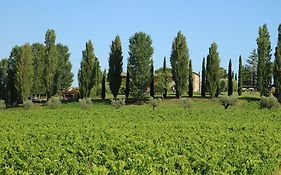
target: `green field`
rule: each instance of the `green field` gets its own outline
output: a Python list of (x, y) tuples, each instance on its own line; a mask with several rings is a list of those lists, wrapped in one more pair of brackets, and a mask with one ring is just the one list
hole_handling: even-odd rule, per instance
[(1, 111), (0, 116), (0, 174), (119, 174), (227, 174), (269, 174), (278, 173), (278, 168), (281, 163), (281, 109), (267, 110), (258, 109), (258, 101), (240, 101), (238, 105), (227, 110), (222, 107), (217, 100), (201, 99), (194, 98), (195, 103), (191, 109), (183, 109), (177, 100), (164, 101), (153, 111), (150, 105), (129, 105), (116, 109), (109, 105), (103, 104), (93, 104), (92, 108), (87, 110), (80, 108), (78, 103), (64, 104), (60, 109), (52, 110), (45, 107), (35, 107), (30, 110), (18, 109), (9, 109)]

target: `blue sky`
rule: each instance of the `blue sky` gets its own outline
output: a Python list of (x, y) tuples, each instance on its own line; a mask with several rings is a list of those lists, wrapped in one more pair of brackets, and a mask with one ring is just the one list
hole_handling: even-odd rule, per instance
[(217, 42), (221, 61), (221, 66), (226, 68), (231, 57), (234, 68), (237, 72), (239, 54), (241, 54), (244, 60), (248, 57), (250, 52), (256, 47), (256, 40), (258, 33), (258, 27), (266, 23), (268, 26), (271, 37), (272, 48), (275, 48), (277, 40), (277, 30), (278, 26), (281, 22), (281, 16), (280, 12), (281, 0), (215, 0), (211, 1), (203, 0), (153, 0), (144, 0), (140, 1), (132, 0), (104, 0), (100, 1), (90, 0), (50, 0), (46, 1), (32, 0), (24, 1), (16, 0), (0, 1), (0, 22), (1, 26), (0, 35), (0, 58), (8, 57), (13, 46), (17, 45), (21, 45), (25, 43), (44, 42), (45, 33), (49, 27), (56, 31), (57, 38), (57, 42), (68, 45), (71, 53), (71, 60), (75, 76), (73, 85), (77, 87), (77, 74), (82, 56), (82, 50), (85, 49), (85, 42), (90, 39), (93, 41), (96, 56), (99, 58), (102, 69), (108, 68), (109, 45), (116, 35), (120, 35), (123, 47), (124, 65), (126, 65), (128, 54), (128, 39), (136, 32), (141, 31), (145, 32), (151, 36), (153, 41), (155, 68), (162, 67), (163, 57), (166, 56), (169, 63), (172, 41), (180, 29), (186, 37), (189, 50), (190, 58), (192, 59), (194, 71), (201, 71), (201, 66), (202, 58), (207, 55), (209, 46), (213, 42)]

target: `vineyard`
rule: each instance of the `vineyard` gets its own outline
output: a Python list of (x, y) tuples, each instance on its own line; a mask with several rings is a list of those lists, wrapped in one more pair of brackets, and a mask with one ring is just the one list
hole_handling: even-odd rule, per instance
[(18, 109), (8, 109), (0, 112), (0, 174), (117, 174), (223, 174), (272, 174), (277, 171), (281, 161), (281, 109), (267, 110), (260, 110), (256, 102), (244, 103), (236, 107), (225, 110), (220, 104), (203, 101), (195, 103), (191, 109), (185, 109), (179, 106), (176, 102), (172, 104), (162, 104), (154, 110), (148, 105), (135, 106), (131, 105), (116, 109), (109, 105), (95, 104), (89, 109), (81, 109), (78, 104), (66, 104), (59, 109), (53, 110), (43, 107), (34, 108), (30, 110)]

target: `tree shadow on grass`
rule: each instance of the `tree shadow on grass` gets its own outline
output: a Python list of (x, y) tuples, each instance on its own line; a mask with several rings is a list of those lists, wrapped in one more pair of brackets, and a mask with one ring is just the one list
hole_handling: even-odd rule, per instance
[(92, 102), (95, 104), (107, 104), (107, 105), (111, 104), (111, 100), (109, 99), (92, 99)]
[(260, 98), (258, 97), (240, 97), (237, 99), (248, 101), (248, 102), (253, 101), (260, 101)]

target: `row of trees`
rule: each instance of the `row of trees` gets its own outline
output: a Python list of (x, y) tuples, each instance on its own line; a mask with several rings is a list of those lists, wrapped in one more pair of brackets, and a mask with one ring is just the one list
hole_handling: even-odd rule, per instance
[(29, 95), (40, 96), (44, 95), (48, 98), (58, 93), (60, 89), (70, 87), (73, 80), (73, 75), (71, 71), (72, 66), (69, 59), (70, 55), (68, 47), (62, 44), (56, 44), (56, 36), (54, 30), (49, 29), (46, 33), (45, 38), (45, 44), (35, 43), (31, 45), (27, 43), (21, 46), (15, 46), (12, 50), (9, 58), (0, 60), (0, 98), (6, 101), (7, 105), (12, 105), (26, 101)]
[[(276, 58), (272, 62), (272, 52), (270, 39), (270, 35), (268, 31), (267, 25), (266, 24), (258, 28), (259, 29), (257, 41), (257, 48), (252, 51), (250, 56), (247, 61), (247, 65), (243, 67), (243, 74), (242, 72), (243, 79), (243, 83), (248, 86), (255, 87), (259, 90), (261, 96), (268, 96), (272, 94), (277, 98), (280, 103), (281, 101), (281, 44), (281, 24), (279, 25), (278, 30), (278, 34), (277, 45), (275, 48), (274, 57)], [(274, 91), (272, 91), (272, 87), (274, 87)], [(273, 84), (272, 82), (273, 79)]]
[[(205, 97), (208, 92), (212, 98), (216, 97), (221, 93), (220, 80), (227, 77), (227, 88), (229, 97), (233, 94), (234, 87), (234, 81), (238, 80), (238, 96), (242, 95), (243, 87), (245, 85), (249, 87), (257, 88), (260, 92), (261, 96), (269, 96), (270, 92), (273, 67), (274, 69), (274, 82), (276, 89), (275, 94), (281, 101), (281, 88), (279, 84), (281, 84), (281, 73), (280, 42), (281, 38), (280, 33), (281, 27), (279, 26), (278, 44), (275, 55), (275, 63), (270, 62), (271, 54), (269, 35), (266, 24), (259, 28), (259, 35), (257, 39), (257, 49), (254, 49), (247, 61), (247, 65), (243, 66), (241, 55), (239, 58), (239, 64), (238, 77), (233, 73), (231, 59), (229, 65), (227, 76), (225, 70), (220, 67), (220, 60), (216, 42), (212, 43), (206, 61), (203, 57), (202, 70), (201, 96)], [(164, 58), (163, 67), (159, 69), (155, 77), (152, 55), (153, 57), (153, 50), (151, 37), (143, 32), (137, 32), (129, 40), (129, 55), (127, 69), (126, 87), (125, 94), (127, 98), (130, 95), (137, 99), (141, 99), (145, 97), (148, 86), (150, 90), (150, 96), (154, 97), (154, 91), (158, 90), (165, 98), (167, 94), (169, 74), (166, 67), (166, 58)], [(179, 31), (172, 44), (172, 49), (170, 58), (172, 78), (175, 84), (176, 97), (180, 97), (186, 90), (191, 98), (193, 94), (192, 62), (190, 58), (185, 36)], [(122, 81), (123, 61), (121, 41), (118, 35), (111, 45), (111, 50), (109, 56), (109, 65), (107, 77), (110, 89), (116, 100)], [(88, 77), (89, 86), (88, 91), (93, 87), (93, 80), (89, 79), (95, 77), (93, 71), (84, 77)], [(79, 85), (82, 93), (83, 86), (80, 80)], [(82, 60), (79, 74), (83, 69)], [(91, 65), (87, 62), (86, 66)], [(94, 58), (92, 62), (94, 64)]]
[[(37, 43), (31, 45), (15, 46), (12, 50), (9, 58), (1, 60), (0, 65), (0, 98), (11, 104), (15, 102), (27, 100), (28, 95), (45, 95), (49, 98), (53, 95), (57, 94), (59, 90), (70, 86), (72, 82), (73, 76), (71, 72), (71, 64), (69, 60), (69, 50), (67, 46), (60, 44), (56, 44), (56, 36), (54, 30), (47, 30), (45, 37), (45, 44)], [(154, 97), (154, 91), (158, 90), (165, 98), (169, 87), (169, 81), (171, 77), (173, 79), (176, 95), (179, 99), (185, 91), (192, 98), (193, 90), (192, 63), (190, 57), (185, 36), (180, 31), (173, 40), (170, 60), (171, 68), (166, 68), (166, 58), (164, 58), (163, 67), (156, 71), (156, 76), (154, 69), (152, 40), (150, 36), (142, 32), (136, 32), (129, 40), (129, 55), (127, 67), (126, 84), (125, 94), (127, 98), (130, 94), (133, 98), (140, 100), (144, 98), (149, 86), (150, 96)], [(259, 28), (259, 35), (257, 39), (257, 49), (253, 51), (247, 61), (247, 65), (243, 66), (241, 55), (239, 59), (238, 86), (238, 94), (242, 95), (243, 84), (252, 87), (257, 87), (262, 96), (269, 96), (272, 82), (272, 75), (274, 75), (275, 95), (281, 101), (281, 30), (281, 24), (278, 29), (278, 44), (275, 50), (275, 61), (271, 63), (271, 47), (268, 30), (266, 25)], [(110, 89), (115, 99), (119, 93), (122, 82), (123, 60), (121, 40), (118, 35), (111, 43), (108, 62), (109, 66), (107, 71), (101, 72), (99, 61), (94, 52), (94, 48), (91, 41), (86, 42), (86, 48), (82, 52), (82, 58), (78, 75), (80, 98), (86, 98), (90, 97), (91, 93), (100, 94), (105, 98), (105, 85), (108, 80)], [(220, 80), (224, 78), (227, 79), (227, 85), (228, 95), (233, 95), (233, 78), (237, 79), (232, 69), (232, 64), (230, 59), (228, 71), (220, 67), (220, 61), (217, 43), (212, 43), (209, 49), (207, 59), (203, 58), (202, 69), (202, 75), (201, 94), (204, 98), (208, 92), (212, 98), (216, 97), (221, 93)]]
[[(247, 61), (247, 64), (243, 67), (241, 55), (239, 58), (238, 83), (238, 96), (242, 95), (243, 86), (255, 88), (259, 90), (261, 96), (268, 96), (272, 94), (276, 96), (280, 103), (281, 101), (281, 36), (281, 25), (279, 25), (278, 30), (278, 39), (277, 46), (275, 49), (275, 59), (273, 63), (271, 60), (271, 50), (270, 36), (266, 25), (261, 26), (259, 29), (259, 34), (257, 40), (257, 48), (252, 51)], [(209, 49), (209, 53), (207, 57), (207, 65), (205, 70), (205, 58), (203, 59), (202, 68), (202, 84), (201, 95), (204, 97), (207, 91), (210, 95), (212, 97), (216, 96), (219, 91), (219, 82), (222, 77), (220, 73), (219, 61), (219, 57), (217, 51), (217, 47), (214, 42)], [(228, 94), (230, 97), (233, 93), (233, 78), (232, 64), (230, 59), (229, 63), (228, 74)], [(272, 86), (275, 88), (275, 93), (272, 92)], [(272, 84), (272, 78), (273, 76), (274, 83)]]

